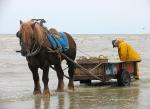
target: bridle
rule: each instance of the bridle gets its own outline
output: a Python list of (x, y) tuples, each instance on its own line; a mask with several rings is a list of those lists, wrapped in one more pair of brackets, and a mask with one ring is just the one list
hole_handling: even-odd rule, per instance
[[(38, 52), (40, 52), (42, 47), (43, 47), (43, 45), (45, 42), (47, 38), (48, 33), (47, 30), (46, 31), (44, 27), (40, 27), (42, 28), (42, 36), (43, 40), (42, 38), (41, 43), (38, 43), (36, 39), (35, 41), (35, 39), (34, 35), (35, 37), (34, 32), (32, 32), (31, 37), (31, 48), (26, 49), (27, 53), (25, 56), (27, 57), (31, 57), (36, 55), (40, 53)], [(17, 36), (22, 37), (22, 34), (19, 30), (17, 33)], [(23, 42), (20, 38), (20, 42), (23, 43)], [(23, 44), (21, 44), (19, 45), (23, 47)], [(37, 23), (36, 21), (35, 23)]]
[[(36, 46), (36, 40), (34, 41), (34, 44), (32, 48), (31, 51), (28, 52), (26, 56), (29, 57), (37, 55), (40, 51), (46, 39), (46, 36), (49, 34), (45, 31), (45, 28), (42, 27), (43, 31), (42, 37), (43, 37), (42, 43), (39, 44), (39, 46), (35, 49)], [(34, 33), (33, 32), (31, 37), (32, 37), (32, 41), (34, 37)], [(35, 50), (34, 49), (35, 49)]]
[[(35, 47), (37, 46), (37, 42), (34, 38), (34, 33), (32, 33), (31, 38), (31, 43), (34, 43), (32, 47), (29, 49), (27, 49), (27, 54), (24, 56), (29, 57), (34, 56), (38, 54), (40, 51), (42, 47), (42, 45), (44, 42), (41, 44), (40, 43), (36, 49)], [(17, 36), (23, 37), (21, 36), (22, 34), (20, 32), (20, 30), (17, 34)], [(22, 42), (23, 44), (23, 42), (20, 38), (20, 46), (23, 46)]]
[[(28, 57), (34, 56), (37, 55), (40, 51), (41, 50), (42, 46), (40, 45), (35, 49), (35, 46), (36, 46), (36, 41), (34, 42), (34, 44), (30, 52), (30, 50), (27, 52), (27, 55), (26, 55)], [(34, 49), (35, 49), (35, 50)]]

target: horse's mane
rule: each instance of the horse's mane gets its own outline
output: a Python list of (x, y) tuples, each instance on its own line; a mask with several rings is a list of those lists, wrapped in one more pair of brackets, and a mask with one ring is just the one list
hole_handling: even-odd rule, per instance
[(37, 21), (34, 25), (33, 23), (34, 27), (33, 28), (34, 36), (37, 41), (41, 46), (46, 37), (46, 33), (48, 33), (48, 29), (40, 26), (40, 25)]
[(31, 36), (34, 37), (34, 38), (38, 44), (42, 45), (42, 44), (46, 37), (46, 33), (49, 34), (49, 32), (47, 28), (45, 27), (41, 27), (41, 26), (38, 22), (34, 22), (31, 20), (27, 22), (22, 22), (21, 20), (21, 28), (20, 29), (23, 34), (24, 37), (23, 38), (24, 42), (30, 45), (31, 43)]
[(21, 26), (20, 29), (21, 32), (23, 37), (22, 37), (25, 44), (30, 45), (31, 45), (31, 41), (30, 38), (32, 33), (33, 33), (31, 25), (33, 23), (31, 21), (25, 22), (20, 21)]
[(50, 48), (50, 46), (49, 42), (46, 41), (47, 37), (47, 34), (51, 34), (52, 32), (56, 34), (55, 35), (59, 38), (60, 36), (58, 31), (54, 28), (49, 29), (49, 30), (45, 27), (41, 26), (39, 22), (34, 22), (31, 20), (27, 22), (22, 22), (21, 25), (21, 29), (24, 35), (23, 36), (25, 37), (22, 37), (26, 40), (24, 40), (27, 45), (30, 46), (31, 46), (32, 40), (33, 37), (38, 45), (43, 45), (44, 43), (44, 46), (49, 46)]

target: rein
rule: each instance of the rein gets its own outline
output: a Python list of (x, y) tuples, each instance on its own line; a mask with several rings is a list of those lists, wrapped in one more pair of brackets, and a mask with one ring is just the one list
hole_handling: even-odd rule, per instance
[[(40, 46), (33, 51), (34, 47), (32, 48), (31, 52), (28, 52), (26, 56), (29, 57), (37, 55), (40, 51), (41, 50), (41, 46)], [(35, 44), (34, 43), (34, 45), (35, 45)]]
[[(103, 80), (98, 76), (94, 75), (92, 72), (98, 67), (102, 65), (102, 63), (99, 64), (92, 69), (90, 71), (85, 68), (81, 65), (75, 62), (73, 61), (75, 60), (73, 60), (65, 54), (58, 51), (54, 50), (50, 48), (48, 48), (49, 51), (47, 52), (53, 52), (57, 53), (61, 55), (67, 59), (74, 64), (82, 71), (88, 74), (89, 74), (95, 78), (99, 80)], [(70, 78), (64, 74), (64, 76), (68, 79)], [(66, 69), (65, 67), (64, 71)], [(51, 66), (51, 68), (52, 68), (52, 67)], [(54, 68), (54, 70), (55, 70), (55, 69)]]

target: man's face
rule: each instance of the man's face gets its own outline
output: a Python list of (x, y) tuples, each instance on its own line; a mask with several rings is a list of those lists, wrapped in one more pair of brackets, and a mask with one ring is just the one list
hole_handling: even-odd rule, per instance
[(118, 47), (118, 42), (117, 39), (114, 45), (114, 47)]

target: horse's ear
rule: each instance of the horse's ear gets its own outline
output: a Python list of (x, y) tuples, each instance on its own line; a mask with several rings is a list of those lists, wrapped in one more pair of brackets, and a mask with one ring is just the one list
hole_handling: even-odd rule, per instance
[(32, 29), (34, 29), (36, 22), (35, 22), (31, 24)]
[(22, 22), (24, 21), (20, 20), (20, 24), (24, 23)]

